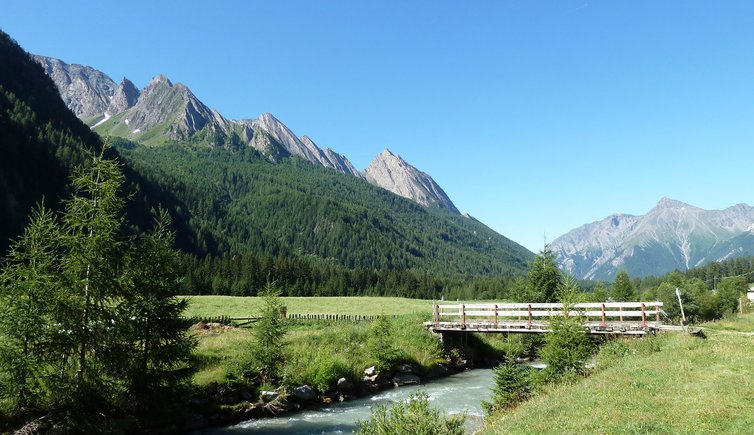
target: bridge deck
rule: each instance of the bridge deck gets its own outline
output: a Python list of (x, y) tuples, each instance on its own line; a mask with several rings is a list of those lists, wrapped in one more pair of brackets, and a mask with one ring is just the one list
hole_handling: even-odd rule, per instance
[[(423, 325), (435, 333), (450, 332), (517, 333), (545, 333), (550, 331), (549, 318), (565, 315), (562, 304), (554, 303), (502, 303), (498, 304), (468, 304), (434, 305), (434, 320)], [(584, 328), (591, 334), (636, 335), (642, 335), (659, 331), (682, 331), (683, 327), (664, 325), (660, 320), (662, 302), (612, 302), (608, 303), (590, 303), (576, 304), (569, 307), (568, 315), (582, 317)]]

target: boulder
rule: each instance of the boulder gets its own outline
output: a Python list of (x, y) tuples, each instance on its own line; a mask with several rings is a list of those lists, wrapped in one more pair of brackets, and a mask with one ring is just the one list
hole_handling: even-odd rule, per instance
[(280, 393), (276, 391), (262, 391), (260, 395), (260, 399), (265, 403), (271, 402), (279, 397)]
[(242, 388), (240, 391), (241, 398), (245, 401), (251, 401), (254, 397), (252, 393), (246, 388)]
[(233, 386), (222, 385), (218, 387), (216, 391), (216, 395), (217, 399), (221, 404), (230, 405), (238, 403), (242, 400), (241, 395), (237, 388)]
[(450, 375), (455, 372), (449, 367), (445, 364), (439, 364), (429, 370), (425, 377), (427, 379), (435, 379)]
[(345, 378), (340, 378), (337, 382), (336, 387), (337, 391), (343, 393), (348, 393), (353, 392), (354, 388), (354, 384)]
[(375, 374), (370, 376), (366, 375), (363, 377), (363, 381), (367, 383), (372, 383), (370, 384), (376, 383), (379, 377), (377, 374)]
[(364, 373), (365, 377), (371, 377), (376, 375), (377, 373), (376, 367), (374, 366), (368, 367), (370, 368), (365, 369), (363, 373)]
[(292, 392), (292, 396), (299, 401), (306, 402), (316, 400), (317, 396), (314, 390), (311, 386), (307, 385), (303, 385), (298, 387), (293, 388)]
[(410, 373), (400, 373), (395, 375), (392, 379), (394, 385), (396, 386), (413, 385), (420, 384), (421, 380), (417, 375)]
[(402, 363), (404, 364), (397, 364), (394, 368), (396, 372), (401, 373), (407, 374), (410, 373), (415, 374), (419, 373), (419, 368), (416, 366), (412, 364), (406, 363)]

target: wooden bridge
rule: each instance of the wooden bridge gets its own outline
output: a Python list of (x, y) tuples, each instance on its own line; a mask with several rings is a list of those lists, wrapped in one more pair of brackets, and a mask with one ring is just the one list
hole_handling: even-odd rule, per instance
[[(564, 312), (563, 303), (493, 303), (491, 304), (435, 304), (433, 321), (424, 323), (426, 327), (435, 333), (454, 332), (512, 333), (545, 333), (551, 331), (549, 319), (555, 316), (562, 316)], [(679, 326), (664, 325), (660, 316), (663, 302), (607, 302), (603, 303), (579, 303), (570, 306), (569, 315), (578, 316), (584, 320), (584, 328), (591, 334), (642, 335), (659, 331), (680, 331), (684, 329)]]

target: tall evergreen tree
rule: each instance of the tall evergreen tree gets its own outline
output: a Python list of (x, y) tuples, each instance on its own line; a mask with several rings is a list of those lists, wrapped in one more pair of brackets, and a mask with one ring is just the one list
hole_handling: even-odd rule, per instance
[(62, 218), (63, 228), (62, 244), (66, 247), (61, 261), (63, 285), (67, 293), (61, 320), (64, 326), (72, 331), (75, 345), (73, 364), (75, 370), (74, 391), (84, 393), (87, 386), (99, 385), (103, 371), (96, 366), (106, 361), (107, 353), (102, 350), (116, 316), (115, 303), (121, 294), (120, 281), (121, 268), (119, 263), (122, 258), (124, 245), (120, 232), (123, 222), (123, 199), (117, 194), (123, 182), (123, 176), (116, 162), (105, 158), (103, 152), (92, 157), (92, 164), (88, 167), (78, 169), (73, 179), (74, 195), (65, 202), (65, 211)]
[(253, 329), (253, 334), (255, 338), (252, 351), (253, 359), (253, 371), (259, 374), (262, 382), (270, 383), (276, 381), (279, 375), (279, 370), (283, 356), (283, 337), (286, 331), (285, 321), (281, 316), (282, 304), (279, 297), (279, 291), (272, 284), (268, 284), (261, 295), (264, 302), (261, 314)]
[(180, 317), (188, 302), (185, 298), (177, 298), (182, 288), (178, 272), (178, 253), (173, 248), (174, 234), (169, 230), (170, 218), (166, 211), (160, 210), (153, 233), (141, 237), (133, 246), (124, 266), (124, 276), (122, 280), (123, 298), (117, 309), (117, 330), (119, 345), (112, 350), (119, 356), (113, 359), (111, 370), (123, 378), (133, 396), (131, 403), (138, 406), (151, 404), (173, 391), (185, 381), (190, 373), (186, 368), (195, 341), (186, 335), (190, 321)]
[(555, 300), (557, 291), (563, 280), (562, 275), (557, 265), (553, 251), (546, 245), (542, 251), (537, 255), (530, 265), (530, 269), (527, 279), (527, 289), (531, 300), (523, 302), (551, 302)]
[(49, 389), (49, 382), (56, 372), (54, 365), (59, 356), (54, 345), (58, 331), (54, 326), (53, 315), (55, 301), (58, 264), (56, 256), (59, 236), (53, 214), (50, 210), (40, 206), (33, 213), (29, 224), (20, 239), (11, 246), (6, 265), (0, 273), (0, 397), (9, 400), (14, 408), (39, 407), (45, 399), (44, 391)]
[(616, 275), (613, 285), (612, 292), (612, 296), (615, 301), (623, 302), (624, 301), (632, 301), (636, 299), (636, 295), (628, 274), (625, 269), (621, 269)]

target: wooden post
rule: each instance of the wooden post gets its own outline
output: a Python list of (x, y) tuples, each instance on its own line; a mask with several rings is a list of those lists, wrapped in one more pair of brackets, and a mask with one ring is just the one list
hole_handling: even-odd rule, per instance
[[(623, 322), (623, 317), (621, 313), (620, 318), (620, 322)], [(621, 312), (623, 311), (623, 307), (619, 307), (619, 311)], [(603, 305), (603, 311), (604, 309), (604, 303)]]
[(532, 313), (531, 304), (528, 304), (528, 329), (531, 329), (532, 327)]
[(465, 304), (461, 304), (460, 310), (461, 318), (461, 323), (462, 329), (465, 329), (466, 322), (465, 319)]
[(439, 304), (435, 304), (434, 307), (434, 318), (435, 326), (438, 327), (439, 325)]
[(496, 303), (494, 306), (494, 327), (497, 328), (498, 326), (498, 306)]
[(660, 322), (660, 310), (658, 306), (655, 307), (656, 321), (657, 326), (658, 326)]
[(605, 305), (603, 302), (601, 305), (601, 326), (604, 327), (606, 326), (605, 309)]
[(642, 329), (646, 329), (646, 319), (645, 308), (645, 304), (643, 303), (641, 304), (642, 314)]

